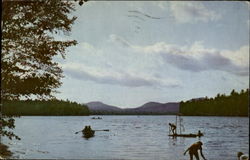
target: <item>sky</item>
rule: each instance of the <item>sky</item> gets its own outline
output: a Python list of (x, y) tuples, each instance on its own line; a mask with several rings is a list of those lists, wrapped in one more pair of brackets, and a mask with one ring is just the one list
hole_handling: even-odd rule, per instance
[(63, 85), (57, 90), (61, 92), (55, 96), (60, 99), (67, 99), (81, 103), (85, 103), (93, 101), (98, 101), (123, 108), (137, 107), (151, 101), (163, 103), (185, 101), (193, 98), (204, 97), (213, 97), (220, 93), (230, 94), (232, 89), (239, 90), (249, 88), (249, 18), (250, 6), (248, 2), (212, 1), (199, 1), (193, 2), (183, 1), (89, 1), (82, 6), (76, 5), (76, 10), (71, 14), (78, 17), (74, 24), (70, 36), (60, 35), (59, 39), (68, 40), (74, 39), (78, 41), (77, 45), (69, 48), (65, 59), (58, 58), (54, 59), (60, 64), (64, 72)]

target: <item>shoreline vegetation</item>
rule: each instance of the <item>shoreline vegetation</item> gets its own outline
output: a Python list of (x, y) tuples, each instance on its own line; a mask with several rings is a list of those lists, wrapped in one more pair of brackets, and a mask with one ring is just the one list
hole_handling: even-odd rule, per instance
[(60, 100), (46, 100), (48, 101), (42, 100), (17, 100), (13, 101), (3, 101), (2, 112), (3, 115), (12, 116), (86, 116), (90, 114), (88, 107), (85, 105), (79, 104), (75, 102), (66, 101)]
[[(25, 100), (5, 101), (3, 102), (2, 111), (3, 115), (12, 116), (78, 116), (101, 115), (173, 115), (177, 114), (169, 113), (157, 113), (138, 111), (140, 112), (132, 112), (126, 111), (118, 112), (97, 111), (91, 111), (88, 106), (83, 104), (79, 104), (75, 102), (53, 99), (55, 100)], [(179, 114), (186, 116), (230, 116), (247, 117), (249, 110), (249, 89), (245, 90), (241, 90), (239, 93), (234, 90), (233, 89), (230, 95), (220, 94), (213, 98), (208, 98), (208, 97), (193, 99), (183, 102), (182, 100), (179, 104)]]
[(241, 92), (236, 92), (233, 89), (230, 95), (221, 94), (217, 94), (217, 96), (213, 98), (206, 98), (208, 97), (198, 99), (194, 99), (184, 102), (180, 102), (180, 113), (185, 116), (234, 116), (245, 117), (249, 116), (249, 89), (244, 90), (241, 90)]

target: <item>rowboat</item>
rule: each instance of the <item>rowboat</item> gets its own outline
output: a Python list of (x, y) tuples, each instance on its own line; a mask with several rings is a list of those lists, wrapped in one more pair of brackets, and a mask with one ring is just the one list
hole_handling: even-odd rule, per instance
[(83, 130), (82, 132), (84, 137), (87, 138), (93, 137), (95, 133), (95, 131), (93, 130)]

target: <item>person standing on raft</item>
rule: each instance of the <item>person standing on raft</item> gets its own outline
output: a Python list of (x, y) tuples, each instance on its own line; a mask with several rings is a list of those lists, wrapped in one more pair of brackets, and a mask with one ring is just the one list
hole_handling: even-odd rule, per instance
[(172, 131), (173, 135), (176, 134), (176, 125), (169, 123), (170, 129)]

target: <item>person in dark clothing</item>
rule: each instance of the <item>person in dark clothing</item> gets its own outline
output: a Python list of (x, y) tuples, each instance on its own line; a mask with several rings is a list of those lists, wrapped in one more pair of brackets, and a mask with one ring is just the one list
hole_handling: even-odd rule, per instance
[(88, 127), (89, 126), (85, 126), (83, 130), (81, 130), (85, 132), (89, 130)]
[(199, 157), (198, 150), (200, 150), (200, 153), (203, 159), (206, 160), (202, 152), (202, 143), (203, 142), (199, 141), (195, 143), (190, 146), (184, 153), (184, 156), (188, 150), (189, 151), (190, 159), (191, 160), (193, 160), (193, 156), (195, 156), (196, 160), (200, 160)]
[(83, 130), (81, 131), (85, 132), (89, 132), (92, 131), (91, 126), (85, 126)]
[(170, 129), (173, 134), (176, 134), (176, 125), (169, 123)]

